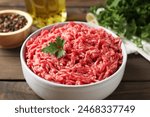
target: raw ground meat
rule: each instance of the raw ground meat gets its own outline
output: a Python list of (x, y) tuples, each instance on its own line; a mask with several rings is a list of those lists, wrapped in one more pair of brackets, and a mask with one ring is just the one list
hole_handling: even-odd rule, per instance
[[(83, 24), (73, 22), (69, 22), (69, 23), (64, 25), (64, 26), (58, 28), (54, 27), (50, 30), (43, 30), (37, 37), (29, 39), (26, 44), (26, 52), (25, 57), (27, 65), (34, 73), (42, 78), (52, 82), (69, 85), (80, 85), (93, 83), (104, 79), (108, 77), (118, 70), (118, 69), (122, 63), (122, 53), (121, 46), (122, 40), (118, 37), (114, 37), (103, 29), (99, 28), (99, 29), (89, 27)], [(50, 42), (55, 42), (55, 38), (59, 36), (65, 40), (64, 50), (66, 51), (66, 55), (62, 57), (58, 59), (58, 58), (51, 54), (42, 52), (42, 49), (47, 46), (48, 46)]]

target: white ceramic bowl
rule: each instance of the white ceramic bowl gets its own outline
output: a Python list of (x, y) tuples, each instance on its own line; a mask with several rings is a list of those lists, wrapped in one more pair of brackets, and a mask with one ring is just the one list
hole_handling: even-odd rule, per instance
[[(54, 26), (52, 25), (51, 25), (38, 30), (29, 36), (23, 44), (21, 49), (20, 56), (23, 73), (26, 80), (26, 81), (33, 91), (42, 98), (45, 99), (87, 99), (103, 99), (110, 95), (117, 87), (119, 84), (123, 76), (127, 59), (127, 56), (124, 44), (122, 42), (121, 49), (122, 47), (123, 60), (122, 64), (118, 70), (112, 75), (110, 77), (92, 84), (82, 85), (74, 85), (76, 86), (70, 85), (66, 85), (54, 83), (43, 79), (38, 76), (31, 71), (28, 67), (25, 61), (24, 55), (26, 50), (25, 49), (25, 45), (28, 40), (32, 37), (33, 37), (37, 36), (40, 32), (41, 30), (46, 29), (50, 29)], [(78, 23), (82, 23), (87, 25), (93, 27), (99, 28), (99, 26), (82, 22), (75, 22)], [(57, 24), (57, 27), (59, 27), (67, 23), (68, 22), (63, 22), (65, 23), (61, 23)], [(115, 34), (107, 29), (104, 28), (107, 32), (113, 34), (111, 35), (116, 36)]]

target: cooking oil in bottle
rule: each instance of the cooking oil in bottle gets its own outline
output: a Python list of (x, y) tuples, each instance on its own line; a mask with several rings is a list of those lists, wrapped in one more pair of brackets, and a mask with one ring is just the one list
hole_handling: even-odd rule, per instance
[(40, 28), (47, 25), (59, 22), (63, 22), (65, 21), (67, 16), (66, 7), (66, 0), (25, 0), (27, 11), (30, 13), (33, 18), (33, 23), (35, 26)]

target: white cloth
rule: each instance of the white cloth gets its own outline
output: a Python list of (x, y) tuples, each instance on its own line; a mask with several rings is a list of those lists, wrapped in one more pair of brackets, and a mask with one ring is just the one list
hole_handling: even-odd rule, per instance
[(143, 48), (138, 48), (135, 44), (130, 41), (126, 40), (124, 40), (124, 45), (125, 43), (126, 49), (128, 54), (137, 53), (141, 54), (142, 56), (150, 62), (150, 43), (143, 41), (142, 40)]

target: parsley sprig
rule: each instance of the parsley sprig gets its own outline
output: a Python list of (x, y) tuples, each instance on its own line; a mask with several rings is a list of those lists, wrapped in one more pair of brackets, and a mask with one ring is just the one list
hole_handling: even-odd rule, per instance
[(42, 49), (42, 52), (46, 53), (50, 53), (54, 55), (58, 58), (60, 58), (65, 55), (66, 52), (65, 51), (63, 48), (64, 44), (65, 44), (65, 40), (63, 39), (59, 36), (57, 37), (55, 42), (50, 42), (48, 47), (47, 45), (46, 47)]

